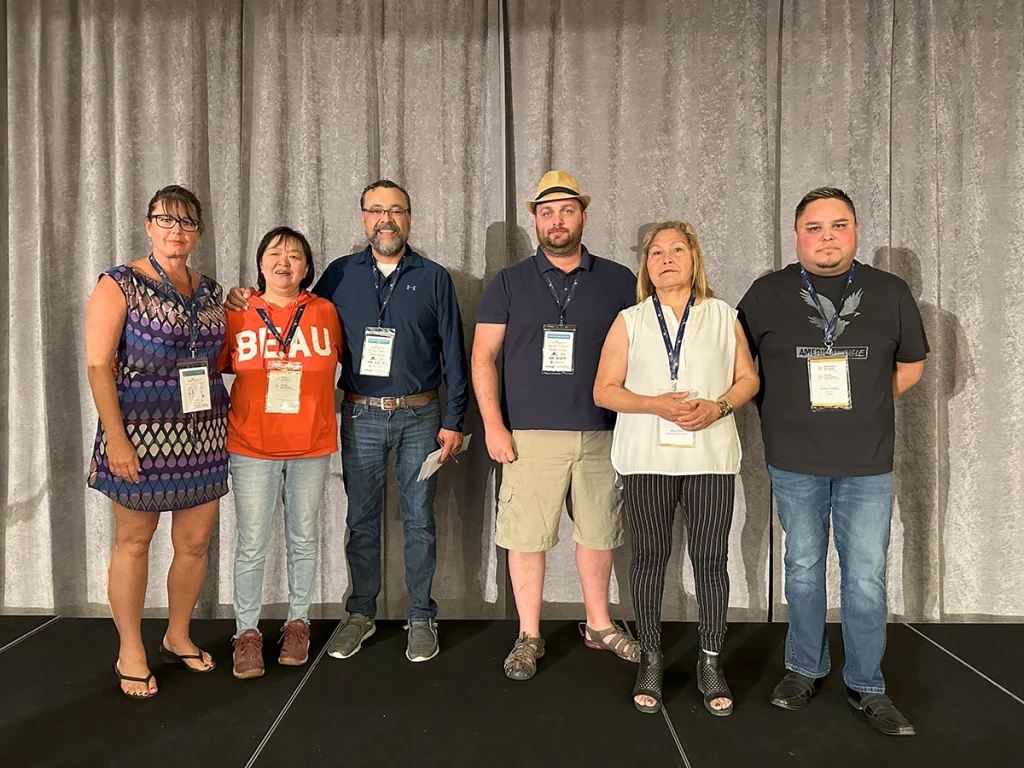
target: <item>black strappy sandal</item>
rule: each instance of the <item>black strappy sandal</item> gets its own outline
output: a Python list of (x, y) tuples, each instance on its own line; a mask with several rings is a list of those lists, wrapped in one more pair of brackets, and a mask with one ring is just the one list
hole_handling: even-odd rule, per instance
[[(662, 709), (662, 689), (664, 666), (662, 651), (649, 651), (641, 650), (637, 675), (632, 695), (634, 705), (639, 712), (652, 714), (656, 713)], [(646, 696), (655, 700), (655, 704), (651, 706), (643, 705), (636, 700), (636, 696)]]
[[(703, 650), (699, 653), (696, 672), (698, 689), (703, 696), (703, 702), (706, 709), (713, 715), (720, 717), (731, 715), (733, 711), (733, 696), (725, 678), (720, 655), (713, 656), (706, 654)], [(729, 705), (721, 709), (716, 709), (711, 705), (712, 701), (722, 698), (730, 699)]]
[[(132, 699), (147, 699), (156, 696), (159, 691), (153, 693), (149, 689), (149, 684), (155, 675), (151, 672), (147, 677), (143, 678), (125, 675), (119, 672), (118, 662), (115, 662), (114, 669), (118, 679), (118, 686), (122, 694)], [(126, 691), (121, 687), (122, 681), (138, 682), (146, 685), (146, 693), (134, 693)]]
[[(171, 651), (161, 641), (160, 653), (165, 662), (170, 663), (179, 663), (185, 666), (188, 671), (196, 673), (205, 673), (212, 672), (217, 666), (212, 656), (199, 648), (199, 654), (194, 654), (178, 655)], [(207, 655), (210, 659), (210, 667), (204, 669), (194, 667), (188, 664), (187, 660), (195, 659), (205, 664)]]

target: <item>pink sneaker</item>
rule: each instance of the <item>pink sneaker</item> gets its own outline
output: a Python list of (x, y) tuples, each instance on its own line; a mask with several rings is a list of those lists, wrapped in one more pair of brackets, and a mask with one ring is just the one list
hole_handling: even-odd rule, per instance
[(297, 619), (283, 625), (278, 643), (281, 647), (278, 660), (280, 665), (297, 666), (304, 665), (308, 659), (308, 652), (310, 641), (310, 629), (302, 619)]
[(262, 649), (262, 636), (255, 629), (248, 629), (233, 641), (233, 675), (239, 679), (249, 679), (262, 676), (265, 671)]

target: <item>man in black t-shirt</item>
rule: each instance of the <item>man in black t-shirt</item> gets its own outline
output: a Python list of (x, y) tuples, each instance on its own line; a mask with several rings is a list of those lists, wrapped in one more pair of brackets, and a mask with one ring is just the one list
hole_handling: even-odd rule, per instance
[(785, 709), (803, 710), (830, 670), (826, 632), (826, 559), (831, 519), (840, 560), (842, 626), (846, 661), (843, 672), (850, 704), (865, 713), (871, 725), (887, 735), (912, 735), (915, 729), (886, 696), (881, 668), (887, 620), (886, 563), (891, 518), (894, 435), (894, 399), (919, 381), (929, 349), (918, 308), (906, 283), (898, 277), (856, 261), (857, 223), (854, 205), (842, 189), (822, 188), (808, 192), (795, 209), (795, 245), (798, 262), (756, 280), (737, 307), (754, 357), (760, 360), (761, 389), (757, 395), (766, 459), (781, 523), (785, 531), (785, 588), (790, 620), (785, 657), (786, 675), (774, 690), (770, 702)]

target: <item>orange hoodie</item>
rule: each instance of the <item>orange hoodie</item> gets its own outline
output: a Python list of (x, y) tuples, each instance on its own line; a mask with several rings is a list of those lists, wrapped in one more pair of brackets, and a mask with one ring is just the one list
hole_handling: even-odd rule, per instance
[[(312, 458), (338, 451), (338, 434), (334, 393), (337, 369), (342, 347), (342, 333), (336, 307), (329, 301), (302, 290), (296, 301), (286, 307), (277, 307), (264, 301), (258, 292), (249, 299), (249, 310), (226, 312), (227, 334), (218, 362), (221, 370), (236, 375), (231, 391), (227, 435), (228, 452), (266, 459)], [(297, 414), (266, 413), (267, 360), (283, 359), (279, 344), (257, 313), (258, 308), (264, 309), (283, 337), (287, 334), (297, 307), (306, 306), (299, 325), (289, 347), (288, 360), (301, 362), (300, 406)]]

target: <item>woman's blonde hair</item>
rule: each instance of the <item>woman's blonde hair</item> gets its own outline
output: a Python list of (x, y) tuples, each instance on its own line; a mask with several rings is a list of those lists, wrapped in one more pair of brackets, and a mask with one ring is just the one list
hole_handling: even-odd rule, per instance
[(636, 290), (637, 302), (641, 303), (654, 293), (654, 286), (651, 280), (647, 266), (648, 256), (652, 243), (658, 233), (668, 230), (678, 231), (686, 242), (692, 258), (691, 291), (696, 301), (714, 296), (709, 288), (700, 244), (693, 227), (687, 222), (679, 220), (656, 223), (645, 234), (642, 245), (642, 252)]

